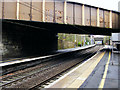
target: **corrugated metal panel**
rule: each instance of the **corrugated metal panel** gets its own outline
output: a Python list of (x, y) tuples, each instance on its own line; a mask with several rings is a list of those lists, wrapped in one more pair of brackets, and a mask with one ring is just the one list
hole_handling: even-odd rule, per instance
[(120, 27), (120, 21), (119, 23), (120, 19), (120, 15), (118, 13), (114, 13), (113, 11), (112, 16), (112, 28), (116, 29)]
[(105, 27), (108, 28), (109, 28), (109, 11), (104, 11), (104, 19)]
[(0, 0), (0, 20), (2, 17), (2, 2)]
[(20, 2), (20, 6), (19, 17), (20, 20), (30, 20), (30, 2)]
[(4, 2), (4, 18), (7, 19), (16, 19), (16, 12), (17, 6), (16, 8), (17, 3), (15, 2)]
[(32, 2), (32, 20), (35, 21), (42, 21), (42, 2)]
[(48, 22), (53, 22), (54, 20), (54, 0), (50, 0), (48, 1), (46, 0), (45, 5), (45, 21)]
[(73, 24), (73, 4), (67, 3), (67, 19), (66, 19), (68, 24)]
[(85, 25), (90, 26), (91, 21), (90, 23), (91, 20), (90, 19), (90, 7), (86, 6), (85, 7)]
[(99, 10), (99, 17), (100, 23), (100, 27), (104, 27), (104, 19), (103, 14), (103, 10)]
[(118, 14), (116, 12), (116, 30), (118, 27), (118, 21), (119, 17), (118, 19)]
[(97, 9), (95, 8), (91, 8), (91, 26), (97, 26)]
[(80, 25), (82, 24), (82, 6), (80, 5), (75, 5), (75, 24)]
[(118, 17), (119, 18), (118, 21), (118, 27), (120, 30), (120, 13)]
[(116, 26), (116, 17), (115, 13), (112, 13), (112, 28), (115, 28)]
[(56, 1), (55, 4), (55, 21), (58, 23), (63, 23), (63, 19), (64, 17), (63, 16), (64, 10), (63, 6), (64, 8), (64, 5), (62, 1), (60, 2), (61, 1)]

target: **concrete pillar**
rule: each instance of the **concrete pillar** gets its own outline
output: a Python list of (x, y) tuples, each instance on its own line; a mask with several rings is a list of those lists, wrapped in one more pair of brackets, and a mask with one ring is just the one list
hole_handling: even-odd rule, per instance
[(16, 19), (19, 20), (19, 9), (20, 11), (19, 6), (19, 0), (17, 0), (17, 8), (16, 15)]
[(84, 5), (82, 5), (82, 25), (85, 25), (85, 20), (84, 9)]
[(110, 11), (109, 18), (109, 28), (112, 28), (112, 11)]
[(97, 8), (97, 27), (101, 26), (100, 25), (100, 21), (99, 14), (99, 8)]
[(67, 4), (66, 0), (64, 0), (64, 24), (67, 24), (66, 20), (66, 16), (67, 14), (66, 15), (67, 10), (66, 7), (67, 9)]
[(45, 0), (43, 0), (42, 5), (42, 21), (45, 22)]

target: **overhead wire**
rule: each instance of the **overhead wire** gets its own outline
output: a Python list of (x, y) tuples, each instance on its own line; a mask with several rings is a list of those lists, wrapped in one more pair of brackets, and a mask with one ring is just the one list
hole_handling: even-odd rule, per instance
[[(40, 10), (40, 8), (35, 7), (33, 4), (32, 7), (33, 10), (40, 12), (42, 14), (44, 13), (45, 15), (52, 17), (54, 19), (54, 14), (51, 14), (50, 13), (48, 14), (48, 13), (46, 13), (46, 10), (44, 11), (43, 10)], [(25, 5), (26, 6), (30, 8), (30, 3), (27, 3), (27, 2), (23, 2), (19, 4)], [(59, 19), (59, 21), (63, 22), (64, 21)], [(53, 10), (53, 13), (54, 13), (54, 10)], [(22, 0), (21, 0), (22, 1)], [(24, 3), (24, 4), (23, 4)]]
[[(81, 28), (76, 27), (78, 26), (72, 25), (74, 27), (87, 33), (91, 33)], [(53, 15), (52, 14), (48, 14), (48, 16), (52, 16), (53, 18)], [(33, 6), (33, 8), (31, 9), (33, 9), (37, 8)], [(26, 4), (30, 5), (30, 4), (26, 2)], [(45, 11), (43, 12), (39, 12), (41, 13), (45, 13)], [(69, 23), (67, 22), (67, 24), (71, 24)], [(69, 17), (72, 18), (74, 17)], [(62, 21), (64, 20), (59, 20)], [(30, 7), (30, 6), (29, 5), (29, 7)], [(41, 11), (42, 11), (42, 10), (41, 9)]]

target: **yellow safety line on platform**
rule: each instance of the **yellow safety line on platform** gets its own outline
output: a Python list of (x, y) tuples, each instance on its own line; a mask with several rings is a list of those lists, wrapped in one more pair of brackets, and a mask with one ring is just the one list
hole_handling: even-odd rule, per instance
[(107, 74), (109, 63), (111, 55), (111, 52), (109, 52), (109, 55), (108, 60), (106, 64), (104, 74), (101, 81), (99, 86), (99, 90), (103, 90), (102, 89), (104, 86), (105, 81)]
[[(79, 88), (84, 82), (92, 72), (97, 65), (103, 57), (105, 54), (105, 52), (101, 53), (101, 55), (96, 59), (98, 60), (93, 59), (94, 62), (88, 67), (90, 69), (86, 69), (74, 82), (70, 84), (67, 88)], [(79, 68), (79, 70), (80, 70), (80, 69)]]

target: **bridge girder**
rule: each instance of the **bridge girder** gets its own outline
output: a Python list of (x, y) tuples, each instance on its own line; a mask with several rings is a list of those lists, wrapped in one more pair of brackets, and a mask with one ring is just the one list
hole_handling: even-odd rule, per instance
[(100, 35), (104, 35), (111, 36), (111, 33), (119, 33), (120, 31), (120, 29), (118, 29), (104, 28), (89, 26), (76, 25), (64, 24), (52, 23), (44, 22), (31, 21), (19, 20), (14, 20), (6, 19), (2, 19), (2, 24), (7, 24), (5, 25), (10, 24), (14, 25), (12, 24), (16, 25), (14, 26), (23, 27), (32, 28), (36, 30), (42, 30), (40, 29), (45, 30), (52, 32), (59, 33), (65, 33), (80, 34), (85, 34)]

